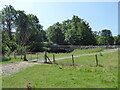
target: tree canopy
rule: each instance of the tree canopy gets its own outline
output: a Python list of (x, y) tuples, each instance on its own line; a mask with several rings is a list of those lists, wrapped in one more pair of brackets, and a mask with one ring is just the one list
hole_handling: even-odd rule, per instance
[(9, 6), (5, 6), (5, 8), (3, 8), (0, 14), (2, 21), (1, 20), (1, 25), (0, 25), (3, 30), (2, 33), (2, 40), (3, 38), (2, 43), (3, 43), (2, 46), (3, 52), (2, 50), (3, 55), (7, 53), (7, 52), (11, 53), (14, 52), (18, 51), (17, 52), (21, 51), (21, 48), (23, 52), (27, 51), (24, 49), (29, 49), (29, 51), (30, 51), (32, 47), (32, 51), (36, 50), (40, 51), (41, 47), (39, 50), (37, 46), (36, 48), (35, 45), (40, 46), (42, 41), (46, 39), (45, 34), (44, 36), (45, 32), (43, 31), (43, 27), (39, 22), (39, 18), (38, 20), (37, 16), (30, 14), (27, 15), (24, 11), (16, 10), (10, 5)]
[(51, 40), (54, 43), (60, 44), (64, 44), (79, 45), (95, 45), (96, 43), (96, 41), (94, 35), (92, 33), (91, 29), (89, 25), (89, 23), (88, 23), (82, 19), (77, 16), (73, 15), (72, 19), (70, 21), (69, 19), (64, 21), (60, 24), (59, 22), (51, 26), (47, 29), (47, 36), (50, 42)]

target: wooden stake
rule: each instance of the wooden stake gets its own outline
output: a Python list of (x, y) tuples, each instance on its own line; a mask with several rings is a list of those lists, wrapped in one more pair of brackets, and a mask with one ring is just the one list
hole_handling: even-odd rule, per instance
[(55, 63), (55, 57), (53, 53), (53, 63)]
[(37, 62), (38, 60), (38, 52), (37, 54)]
[(44, 55), (45, 61), (46, 64), (47, 62), (47, 54), (46, 50)]
[(52, 63), (48, 56), (46, 56), (51, 64), (52, 64)]
[(22, 58), (22, 53), (21, 55), (21, 60)]
[(31, 55), (31, 61), (32, 59), (32, 51), (30, 55)]
[(96, 59), (96, 66), (98, 66), (98, 61), (97, 54), (95, 55)]
[(26, 52), (24, 55), (24, 61), (28, 61), (26, 58)]
[(74, 67), (74, 58), (72, 54), (72, 64)]

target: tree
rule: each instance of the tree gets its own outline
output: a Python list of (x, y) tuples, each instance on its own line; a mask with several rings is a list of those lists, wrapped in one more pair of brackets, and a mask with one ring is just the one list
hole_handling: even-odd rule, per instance
[[(47, 40), (46, 38), (46, 34), (44, 30), (43, 32), (43, 27), (44, 26), (40, 25), (39, 20), (36, 15), (31, 14), (27, 14), (29, 15), (25, 14), (25, 12), (24, 11), (16, 10), (10, 5), (9, 6), (5, 6), (5, 8), (1, 11), (0, 15), (0, 19), (3, 19), (0, 22), (1, 23), (0, 26), (3, 30), (2, 35), (3, 33), (2, 37), (3, 37), (2, 43), (3, 41), (3, 47), (2, 45), (4, 52), (3, 50), (4, 55), (7, 51), (13, 52), (17, 52), (15, 53), (20, 52), (18, 53), (22, 52), (26, 53), (26, 49), (27, 50), (31, 48), (34, 50), (33, 46), (37, 51), (38, 49), (38, 47), (35, 47), (35, 46), (39, 46), (40, 48), (40, 46), (42, 42)], [(12, 32), (13, 29), (16, 32)]]
[(65, 37), (65, 42), (69, 44), (76, 45), (92, 45), (96, 44), (96, 40), (93, 34), (92, 33), (91, 29), (88, 23), (85, 23), (87, 22), (82, 20), (84, 19), (79, 18), (79, 17), (74, 15), (72, 19), (70, 20), (64, 21), (62, 27), (63, 25), (62, 31), (64, 31)]
[(106, 38), (104, 42), (106, 42), (104, 44), (106, 45), (107, 44), (111, 45), (114, 44), (114, 39), (110, 30), (105, 29), (101, 31), (101, 36), (105, 37)]
[(54, 43), (61, 44), (65, 44), (80, 45), (94, 45), (96, 44), (96, 40), (93, 34), (89, 25), (89, 23), (85, 23), (87, 22), (82, 20), (84, 19), (78, 18), (80, 17), (74, 15), (70, 21), (69, 19), (62, 22), (63, 23), (59, 25), (59, 23), (57, 23), (49, 27), (47, 31), (47, 36), (49, 40), (50, 41)]
[(120, 45), (120, 35), (118, 35), (117, 42), (117, 43), (115, 44)]
[(112, 34), (110, 30), (105, 29), (101, 31), (101, 36), (108, 37), (112, 36)]
[(4, 57), (5, 54), (10, 55), (10, 53), (11, 53), (15, 50), (17, 46), (16, 42), (16, 38), (13, 32), (12, 31), (15, 27), (15, 26), (14, 22), (16, 18), (15, 19), (16, 12), (15, 14), (15, 9), (14, 9), (11, 5), (7, 6), (0, 12), (0, 20), (1, 18), (0, 23), (0, 27), (2, 30), (2, 53)]
[(46, 35), (46, 31), (42, 30), (41, 29), (42, 38), (42, 42), (48, 42), (47, 36)]
[(99, 36), (97, 40), (98, 45), (108, 45), (109, 44), (106, 38), (107, 37), (101, 36)]
[(14, 22), (16, 18), (15, 19), (16, 12), (15, 14), (15, 9), (10, 5), (8, 6), (6, 6), (2, 11), (2, 23), (3, 31), (8, 33), (8, 34), (10, 38), (11, 41), (12, 39), (12, 29), (14, 29)]
[(46, 38), (45, 35), (46, 34), (43, 30), (43, 26), (39, 23), (39, 18), (38, 20), (37, 16), (30, 14), (28, 15), (30, 22), (32, 22), (29, 27), (31, 27), (31, 28), (33, 32), (32, 32), (28, 42), (27, 41), (27, 45), (31, 46), (30, 47), (30, 49), (29, 47), (30, 51), (43, 51), (43, 47), (42, 43), (45, 39)]
[(17, 17), (15, 18), (17, 18), (15, 23), (16, 27), (16, 34), (17, 38), (16, 36), (17, 40), (17, 43), (19, 47), (23, 47), (23, 49), (25, 49), (24, 56), (24, 60), (26, 60), (26, 49), (28, 49), (24, 47), (26, 47), (27, 43), (28, 42), (32, 32), (33, 32), (33, 29), (29, 26), (31, 26), (31, 23), (29, 17), (23, 12), (25, 11), (17, 11)]
[(61, 29), (64, 35), (68, 30), (70, 27), (71, 29), (71, 20), (67, 19), (68, 20), (64, 20), (61, 25)]
[(49, 27), (47, 31), (47, 35), (49, 42), (52, 42), (56, 44), (63, 44), (64, 42), (64, 34), (62, 33), (61, 26), (58, 21), (57, 23), (52, 26)]
[(25, 11), (17, 11), (17, 17), (15, 25), (16, 23), (16, 31), (17, 41), (18, 45), (23, 46), (25, 46), (28, 40), (29, 40), (30, 34), (29, 27), (28, 29), (29, 25), (28, 27), (29, 23), (28, 24), (29, 20), (27, 16), (24, 12)]
[(95, 37), (99, 36), (99, 32), (97, 31), (92, 31), (92, 33), (94, 36)]
[(17, 48), (17, 45), (15, 41), (15, 36), (13, 40), (10, 40), (10, 38), (8, 34), (9, 33), (6, 33), (2, 32), (2, 52), (3, 56), (6, 55), (10, 56), (9, 55)]
[(114, 36), (114, 44), (119, 45), (120, 45), (120, 35), (116, 36)]
[(43, 34), (44, 36), (43, 31), (43, 26), (39, 24), (39, 20), (36, 15), (30, 14), (27, 15), (23, 12), (25, 11), (17, 11), (17, 16), (18, 16), (16, 21), (17, 31), (16, 30), (18, 45), (22, 46), (20, 47), (30, 46), (28, 47), (29, 51), (41, 51), (39, 50), (43, 47), (41, 47), (41, 43), (43, 40)]

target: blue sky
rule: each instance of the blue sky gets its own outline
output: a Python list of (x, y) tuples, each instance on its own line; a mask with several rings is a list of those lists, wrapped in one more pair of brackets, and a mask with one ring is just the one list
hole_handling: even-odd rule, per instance
[(33, 14), (37, 16), (39, 18), (40, 24), (44, 26), (43, 30), (44, 29), (46, 29), (51, 25), (52, 25), (57, 22), (61, 22), (67, 19), (71, 19), (73, 15), (76, 15), (88, 22), (93, 31), (99, 31), (103, 29), (107, 29), (111, 30), (113, 35), (117, 35), (118, 33), (118, 2), (2, 2), (0, 5), (0, 11), (4, 6), (5, 5), (11, 5), (17, 10), (23, 10), (27, 13), (25, 14)]

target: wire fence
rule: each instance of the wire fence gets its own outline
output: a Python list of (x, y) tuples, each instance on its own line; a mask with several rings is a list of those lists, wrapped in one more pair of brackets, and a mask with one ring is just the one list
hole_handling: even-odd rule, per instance
[(9, 55), (4, 56), (3, 59), (4, 62), (5, 60), (4, 59), (13, 59), (24, 60), (24, 55), (26, 55), (26, 59), (29, 61), (33, 61), (31, 60), (36, 61), (45, 61), (44, 54), (44, 52), (26, 52), (26, 54), (22, 53), (20, 54), (12, 53)]
[(26, 59), (30, 61), (30, 60), (37, 61), (45, 61), (44, 52), (37, 52), (31, 53), (33, 52), (27, 52), (26, 57)]
[[(47, 53), (47, 55), (45, 55), (45, 52), (26, 52), (26, 59), (29, 61), (45, 62), (47, 61), (50, 62), (55, 62), (56, 56), (52, 54), (50, 56), (50, 53)], [(114, 49), (119, 47), (115, 45), (113, 45), (109, 46), (111, 45), (107, 46), (75, 46), (71, 45), (71, 46), (68, 47), (74, 48), (75, 49), (81, 49), (79, 50), (85, 49), (96, 48), (109, 49)], [(21, 59), (25, 58), (24, 57), (24, 54), (20, 53), (22, 54), (17, 54), (13, 53), (9, 55), (10, 58)], [(57, 48), (64, 48), (68, 46), (64, 46), (62, 45)], [(66, 60), (65, 64), (67, 62), (68, 63)]]

